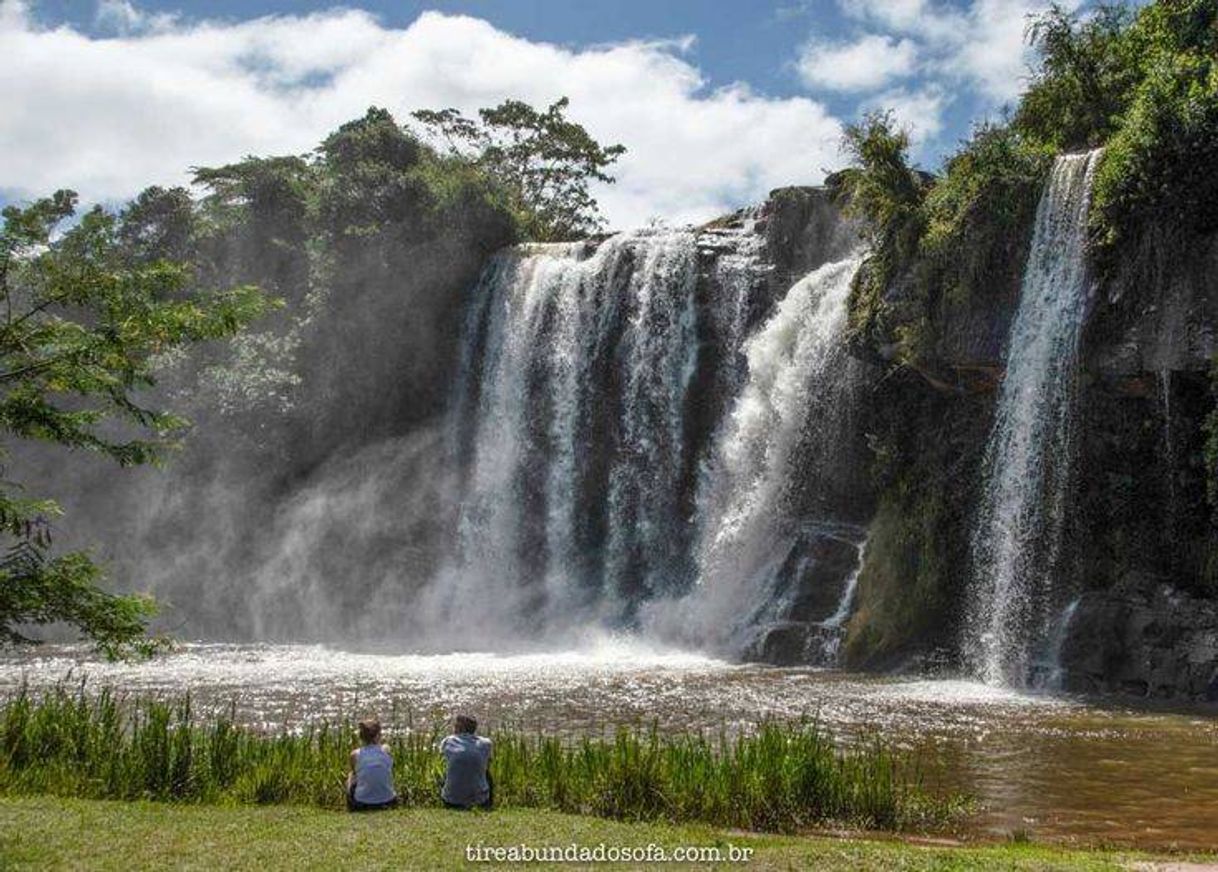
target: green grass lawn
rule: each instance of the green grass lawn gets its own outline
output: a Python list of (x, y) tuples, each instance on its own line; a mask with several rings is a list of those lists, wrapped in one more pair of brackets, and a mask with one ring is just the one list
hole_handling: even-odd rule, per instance
[[(1149, 856), (1099, 851), (1070, 851), (1038, 845), (930, 846), (897, 841), (741, 834), (699, 826), (635, 824), (537, 810), (509, 809), (486, 814), (420, 809), (361, 815), (301, 807), (243, 807), (62, 799), (47, 797), (0, 797), (0, 869), (161, 869), (165, 868), (257, 870), (294, 869), (418, 869), (491, 868), (500, 864), (466, 862), (466, 846), (555, 845), (661, 847), (670, 851), (681, 846), (717, 847), (726, 854), (729, 846), (754, 849), (749, 864), (690, 864), (684, 868), (811, 869), (1112, 869), (1149, 866)], [(583, 868), (639, 868), (648, 864), (628, 863)], [(554, 864), (531, 864), (531, 868), (559, 868)]]

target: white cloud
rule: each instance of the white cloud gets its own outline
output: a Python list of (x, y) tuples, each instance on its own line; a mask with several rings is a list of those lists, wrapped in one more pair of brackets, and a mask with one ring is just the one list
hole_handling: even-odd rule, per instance
[[(926, 57), (925, 73), (931, 78), (975, 89), (982, 98), (994, 105), (1014, 100), (1022, 91), (1032, 51), (1024, 39), (1028, 16), (1046, 10), (1050, 0), (973, 0), (962, 7), (937, 0), (839, 0), (839, 4), (848, 15), (895, 38), (915, 38)], [(1063, 5), (1073, 9), (1079, 5), (1078, 0), (1068, 0)]]
[(912, 144), (917, 147), (936, 137), (943, 129), (943, 113), (947, 100), (943, 91), (935, 85), (919, 89), (897, 89), (884, 92), (869, 99), (864, 105), (865, 109), (891, 110), (894, 119), (898, 126), (909, 131)]
[(838, 4), (846, 14), (866, 21), (872, 21), (894, 30), (903, 30), (907, 33), (914, 32), (923, 32), (933, 21), (931, 14), (931, 0), (839, 0)]
[(976, 0), (969, 9), (970, 38), (962, 42), (945, 63), (949, 70), (976, 83), (982, 93), (996, 101), (1013, 101), (1025, 87), (1029, 64), (1033, 53), (1024, 36), (1029, 15), (1044, 10), (1049, 4), (1038, 0)]
[(128, 0), (98, 0), (94, 23), (103, 31), (126, 35), (153, 30), (166, 30), (174, 24), (176, 18), (168, 13), (149, 14), (139, 9)]
[(867, 34), (852, 42), (836, 42), (810, 41), (802, 48), (797, 64), (798, 73), (805, 84), (813, 88), (821, 87), (836, 91), (857, 91), (872, 90), (882, 86), (894, 79), (907, 76), (915, 70), (918, 58), (917, 46), (913, 41), (872, 34)]
[(516, 38), (476, 18), (426, 13), (407, 28), (390, 28), (368, 13), (351, 9), (232, 22), (150, 19), (124, 0), (108, 0), (102, 9), (117, 37), (94, 36), (66, 26), (39, 28), (22, 3), (0, 1), (0, 71), (6, 86), (0, 93), (0, 190), (22, 198), (70, 185), (91, 201), (126, 199), (147, 184), (183, 182), (188, 166), (228, 162), (247, 154), (302, 153), (312, 148), (325, 133), (374, 104), (388, 107), (403, 121), (414, 108), (455, 106), (468, 112), (513, 96), (541, 106), (565, 94), (572, 99), (571, 115), (603, 142), (623, 142), (630, 150), (615, 168), (619, 183), (600, 192), (601, 203), (615, 226), (638, 224), (657, 214), (674, 221), (701, 220), (761, 196), (772, 186), (818, 180), (821, 167), (839, 163), (840, 124), (819, 103), (807, 98), (772, 99), (737, 85), (710, 91), (696, 66), (684, 57), (692, 42), (635, 42), (573, 49)]

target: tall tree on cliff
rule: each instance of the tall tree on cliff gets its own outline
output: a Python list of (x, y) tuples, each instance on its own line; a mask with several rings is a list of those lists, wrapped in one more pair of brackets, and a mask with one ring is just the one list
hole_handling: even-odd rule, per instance
[(446, 143), (452, 153), (477, 164), (503, 185), (513, 199), (513, 206), (523, 221), (526, 236), (537, 241), (558, 241), (582, 237), (603, 228), (604, 222), (590, 187), (593, 182), (612, 183), (615, 179), (605, 171), (627, 150), (620, 144), (601, 146), (582, 125), (565, 118), (569, 100), (563, 97), (542, 112), (519, 100), (507, 100), (496, 107), (479, 110), (477, 121), (466, 117), (454, 109), (414, 112), (413, 117), (429, 132)]

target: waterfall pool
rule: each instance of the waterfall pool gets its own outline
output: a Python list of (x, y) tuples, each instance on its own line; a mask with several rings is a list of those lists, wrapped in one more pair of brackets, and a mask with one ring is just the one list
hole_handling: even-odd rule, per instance
[(105, 663), (77, 647), (59, 646), (0, 656), (0, 695), (9, 695), (25, 681), (32, 688), (79, 682), (141, 696), (177, 696), (189, 690), (195, 710), (204, 715), (235, 705), (239, 720), (264, 729), (296, 728), (315, 720), (379, 712), (392, 729), (427, 728), (457, 710), (470, 711), (491, 728), (500, 724), (573, 735), (611, 731), (617, 724), (656, 724), (673, 730), (742, 731), (764, 718), (817, 718), (845, 741), (874, 732), (920, 754), (931, 784), (965, 790), (979, 800), (969, 826), (975, 836), (1002, 836), (1017, 832), (1055, 841), (1212, 849), (1218, 847), (1218, 709), (1167, 709), (1016, 692), (964, 681), (866, 676), (836, 671), (731, 664), (703, 656), (608, 639), (576, 651), (504, 655), (473, 653), (439, 655), (351, 653), (320, 646), (282, 645), (188, 644), (150, 663)]

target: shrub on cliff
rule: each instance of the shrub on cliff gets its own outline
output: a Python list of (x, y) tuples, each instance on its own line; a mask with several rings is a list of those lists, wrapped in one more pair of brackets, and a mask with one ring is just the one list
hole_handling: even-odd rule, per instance
[(1012, 124), (978, 124), (968, 142), (946, 162), (944, 174), (936, 179), (916, 169), (908, 161), (908, 134), (897, 128), (890, 114), (868, 114), (862, 123), (848, 127), (844, 143), (857, 164), (842, 174), (842, 190), (848, 198), (848, 208), (865, 219), (872, 254), (859, 273), (849, 306), (853, 340), (883, 352), (896, 363), (934, 367), (936, 354), (933, 325), (946, 307), (957, 306), (1011, 281), (1010, 268), (1022, 260), (1039, 194), (1052, 157), (1051, 149), (1022, 135)]
[(855, 278), (849, 305), (851, 338), (855, 345), (878, 347), (888, 344), (890, 334), (902, 324), (910, 322), (912, 313), (904, 311), (895, 312), (887, 293), (889, 287), (914, 255), (926, 227), (922, 206), (930, 179), (909, 164), (909, 133), (896, 125), (891, 113), (869, 113), (860, 122), (846, 127), (842, 143), (857, 165), (839, 175), (839, 190), (846, 199), (846, 210), (864, 219), (864, 231), (871, 253)]
[(1084, 17), (1055, 5), (1030, 20), (1026, 38), (1039, 52), (1039, 61), (1014, 116), (1014, 125), (1022, 134), (1057, 151), (1079, 150), (1103, 144), (1118, 128), (1141, 74), (1138, 46), (1128, 33), (1133, 14), (1127, 6), (1100, 5)]
[(1096, 177), (1093, 212), (1094, 235), (1102, 254), (1109, 256), (1153, 230), (1169, 230), (1180, 244), (1196, 236), (1218, 231), (1218, 123), (1218, 6), (1209, 0), (1156, 3), (1142, 11), (1130, 29), (1128, 40), (1140, 48), (1139, 77), (1128, 112), (1110, 140)]
[(1052, 159), (1051, 150), (1030, 140), (1011, 125), (984, 123), (975, 128), (971, 138), (946, 164), (944, 174), (925, 199), (926, 232), (920, 241), (918, 256), (928, 264), (930, 274), (923, 278), (923, 283), (937, 290), (949, 303), (962, 303), (994, 286), (996, 277), (1009, 281), (1010, 264), (1020, 262), (1028, 241), (1039, 196)]

